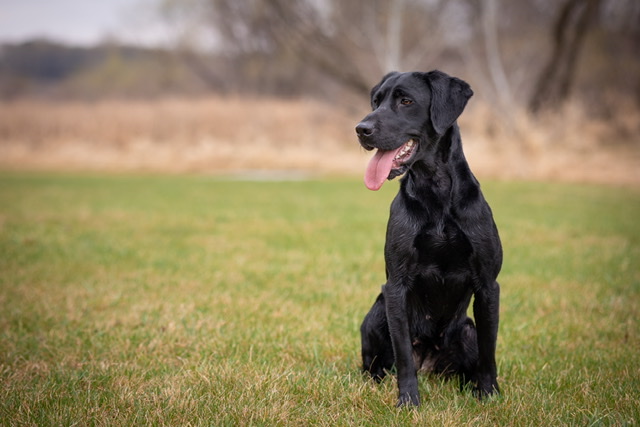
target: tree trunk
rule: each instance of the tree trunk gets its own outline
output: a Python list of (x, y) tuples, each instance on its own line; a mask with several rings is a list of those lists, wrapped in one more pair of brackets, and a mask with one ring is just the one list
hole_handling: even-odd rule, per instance
[(488, 66), (491, 79), (496, 92), (499, 107), (509, 115), (513, 105), (513, 101), (510, 86), (503, 65), (499, 48), (497, 19), (498, 0), (486, 0), (482, 5), (481, 13), (483, 33)]
[(406, 0), (392, 0), (389, 4), (389, 11), (387, 19), (386, 42), (383, 68), (383, 72), (386, 73), (393, 71), (401, 71), (400, 59), (402, 48), (401, 43), (404, 2)]
[(554, 26), (553, 37), (554, 44), (550, 59), (542, 71), (536, 85), (531, 99), (528, 106), (532, 112), (536, 113), (547, 107), (557, 106), (567, 99), (570, 94), (575, 78), (577, 61), (580, 50), (584, 42), (587, 31), (593, 21), (601, 0), (568, 0), (561, 8), (558, 17)]

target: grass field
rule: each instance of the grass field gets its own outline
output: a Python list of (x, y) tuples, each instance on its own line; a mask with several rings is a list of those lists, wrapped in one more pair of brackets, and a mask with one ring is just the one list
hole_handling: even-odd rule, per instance
[(247, 182), (200, 176), (180, 177), (0, 172), (0, 424), (10, 425), (470, 425), (638, 425), (640, 415), (640, 191), (630, 188), (518, 182), (485, 182), (483, 188), (493, 208), (505, 247), (505, 264), (499, 280), (502, 284), (501, 321), (497, 356), (503, 396), (479, 404), (469, 393), (459, 393), (454, 383), (427, 376), (419, 378), (423, 404), (418, 410), (396, 410), (396, 383), (392, 377), (377, 386), (359, 373), (359, 325), (384, 280), (382, 249), (388, 205), (398, 183), (387, 183), (379, 193), (368, 192), (359, 181), (334, 179), (293, 182)]

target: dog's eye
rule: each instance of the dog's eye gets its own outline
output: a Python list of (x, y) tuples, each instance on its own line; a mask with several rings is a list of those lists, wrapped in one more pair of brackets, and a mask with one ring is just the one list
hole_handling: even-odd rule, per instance
[(403, 105), (410, 105), (414, 102), (412, 100), (407, 98), (402, 98), (404, 99), (401, 99), (400, 103)]

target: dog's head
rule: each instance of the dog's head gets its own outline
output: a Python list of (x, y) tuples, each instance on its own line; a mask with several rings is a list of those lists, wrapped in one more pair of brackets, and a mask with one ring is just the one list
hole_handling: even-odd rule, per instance
[(368, 150), (378, 149), (376, 153), (369, 163), (365, 176), (365, 183), (370, 190), (378, 190), (386, 179), (392, 179), (406, 172), (425, 150), (428, 144), (436, 143), (456, 121), (473, 93), (469, 85), (465, 82), (438, 71), (433, 71), (426, 73), (419, 72), (399, 73), (395, 72), (387, 74), (371, 91), (371, 101), (372, 111), (355, 128), (361, 145)]

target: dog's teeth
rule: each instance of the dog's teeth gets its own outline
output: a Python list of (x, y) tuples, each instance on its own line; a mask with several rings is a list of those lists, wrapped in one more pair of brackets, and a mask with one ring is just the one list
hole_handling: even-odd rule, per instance
[(395, 157), (394, 160), (398, 160), (404, 156), (411, 151), (414, 141), (411, 139), (405, 144)]

